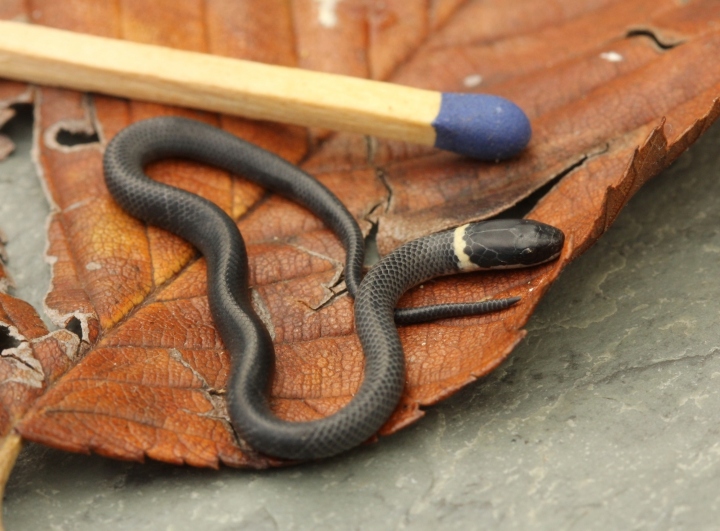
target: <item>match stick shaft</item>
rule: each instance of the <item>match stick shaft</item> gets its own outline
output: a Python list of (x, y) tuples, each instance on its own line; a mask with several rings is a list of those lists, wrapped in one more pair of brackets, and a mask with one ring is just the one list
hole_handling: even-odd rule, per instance
[(346, 131), (431, 145), (435, 145), (436, 133), (432, 125), (441, 107), (441, 93), (375, 81), (265, 64), (81, 34), (45, 27), (0, 20), (0, 77), (142, 100), (190, 107), (253, 118)]

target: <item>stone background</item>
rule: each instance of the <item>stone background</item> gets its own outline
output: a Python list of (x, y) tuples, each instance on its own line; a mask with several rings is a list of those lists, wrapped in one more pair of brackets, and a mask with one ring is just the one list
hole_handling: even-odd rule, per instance
[[(673, 166), (639, 192), (603, 239), (564, 272), (528, 324), (529, 336), (497, 371), (428, 411), (424, 419), (400, 433), (331, 460), (276, 471), (198, 470), (155, 463), (123, 463), (94, 456), (72, 455), (31, 444), (24, 448), (7, 488), (3, 515), (8, 529), (94, 530), (99, 528), (184, 530), (299, 529), (716, 529), (720, 520), (720, 349), (720, 200), (720, 127), (716, 126)], [(20, 146), (0, 167), (0, 225), (8, 235), (9, 270), (18, 284), (15, 294), (40, 307), (50, 278), (43, 256), (47, 205), (30, 159), (31, 117), (27, 111), (4, 129)]]

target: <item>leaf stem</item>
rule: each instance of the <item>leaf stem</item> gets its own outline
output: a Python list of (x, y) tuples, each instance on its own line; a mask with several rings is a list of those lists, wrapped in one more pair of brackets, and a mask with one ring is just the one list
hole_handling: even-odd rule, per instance
[(0, 442), (0, 531), (4, 531), (4, 526), (2, 520), (2, 501), (4, 498), (5, 487), (22, 446), (22, 439), (16, 432), (12, 432)]

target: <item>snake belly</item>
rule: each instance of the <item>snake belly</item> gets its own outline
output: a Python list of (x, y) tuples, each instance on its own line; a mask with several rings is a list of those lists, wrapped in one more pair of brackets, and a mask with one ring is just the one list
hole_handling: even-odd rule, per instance
[[(363, 238), (355, 219), (330, 191), (306, 173), (269, 152), (201, 122), (175, 117), (163, 117), (138, 122), (120, 132), (108, 145), (103, 162), (107, 187), (117, 202), (132, 215), (182, 237), (198, 248), (207, 261), (209, 303), (214, 322), (231, 358), (227, 400), (232, 426), (254, 450), (280, 458), (303, 460), (332, 456), (362, 443), (375, 434), (397, 406), (405, 384), (404, 356), (394, 321), (394, 307), (401, 294), (415, 284), (440, 275), (481, 268), (528, 266), (554, 258), (562, 246), (562, 232), (550, 226), (523, 220), (490, 221), (491, 227), (474, 224), (413, 240), (387, 256), (360, 282), (364, 248)], [(164, 158), (185, 158), (215, 166), (245, 177), (310, 209), (339, 236), (348, 253), (345, 275), (349, 293), (357, 296), (355, 308), (356, 327), (365, 356), (364, 379), (357, 393), (345, 407), (326, 418), (304, 422), (283, 421), (275, 416), (269, 406), (268, 393), (274, 365), (274, 347), (268, 331), (251, 307), (246, 247), (234, 221), (214, 204), (194, 194), (154, 181), (144, 173), (144, 165)], [(446, 316), (463, 314), (457, 305), (447, 305), (449, 310), (429, 306), (407, 316), (406, 322), (411, 323)], [(480, 305), (487, 311), (505, 306), (490, 300)]]

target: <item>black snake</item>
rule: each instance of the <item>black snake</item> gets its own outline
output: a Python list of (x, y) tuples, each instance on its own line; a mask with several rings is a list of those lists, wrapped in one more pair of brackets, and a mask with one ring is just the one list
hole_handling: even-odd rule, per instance
[[(231, 422), (240, 435), (253, 449), (273, 456), (294, 459), (313, 459), (334, 455), (362, 443), (378, 431), (398, 404), (405, 382), (404, 357), (394, 319), (406, 325), (451, 316), (476, 314), (505, 308), (519, 300), (515, 298), (476, 303), (439, 305), (393, 312), (398, 299), (408, 288), (436, 276), (486, 268), (530, 266), (558, 257), (565, 238), (559, 229), (530, 220), (501, 220), (473, 223), (408, 242), (384, 258), (361, 280), (364, 251), (363, 236), (353, 216), (327, 188), (302, 170), (269, 152), (204, 123), (177, 117), (164, 117), (138, 122), (120, 132), (108, 145), (103, 159), (107, 188), (118, 203), (132, 215), (186, 239), (201, 251), (207, 262), (209, 303), (214, 322), (231, 357), (231, 371), (228, 386), (228, 403)], [(234, 221), (216, 205), (196, 195), (152, 180), (144, 172), (144, 166), (153, 161), (172, 157), (192, 159), (243, 176), (308, 208), (339, 236), (347, 252), (345, 278), (348, 290), (355, 298), (355, 325), (365, 354), (364, 380), (351, 402), (330, 417), (306, 422), (291, 422), (278, 419), (269, 408), (267, 395), (274, 365), (274, 349), (270, 335), (252, 307), (249, 292), (246, 247)]]

